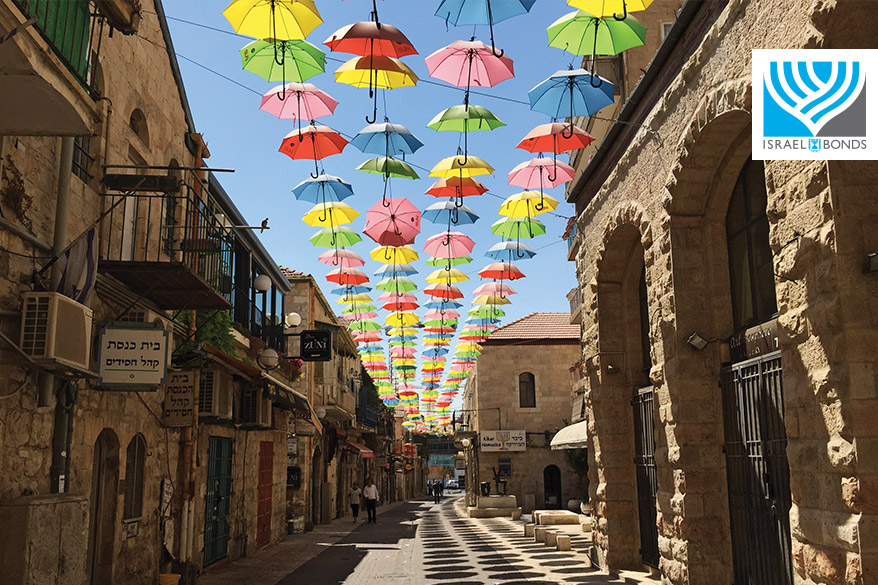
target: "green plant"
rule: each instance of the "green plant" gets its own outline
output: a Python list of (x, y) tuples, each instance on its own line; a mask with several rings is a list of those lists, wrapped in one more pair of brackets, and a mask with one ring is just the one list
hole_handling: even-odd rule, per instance
[(583, 502), (588, 502), (589, 498), (588, 489), (589, 485), (589, 481), (587, 476), (589, 468), (588, 461), (588, 451), (585, 447), (581, 449), (570, 449), (564, 450), (564, 458), (566, 463), (577, 476), (578, 480), (578, 484)]
[[(196, 331), (193, 344), (206, 343), (230, 355), (236, 355), (234, 339), (231, 331), (233, 320), (229, 310), (200, 310), (195, 312), (195, 321)], [(193, 311), (183, 311), (178, 318), (186, 324), (191, 324)]]

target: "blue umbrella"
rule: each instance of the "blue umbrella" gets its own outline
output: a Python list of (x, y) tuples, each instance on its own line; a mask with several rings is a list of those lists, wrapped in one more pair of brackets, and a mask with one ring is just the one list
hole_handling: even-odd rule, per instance
[(445, 355), (450, 351), (446, 348), (436, 347), (423, 352), (422, 356), (436, 357)]
[(560, 70), (528, 92), (531, 110), (548, 114), (554, 118), (562, 118), (578, 116), (591, 116), (604, 107), (613, 103), (614, 87), (612, 83), (605, 79), (589, 73), (584, 69), (572, 69)]
[(386, 156), (393, 156), (397, 153), (412, 154), (424, 145), (403, 125), (384, 122), (369, 125), (361, 130), (349, 143), (363, 152)]
[(442, 301), (438, 300), (434, 300), (422, 305), (426, 308), (434, 309), (453, 308), (459, 308), (463, 306), (463, 304), (459, 302), (450, 300)]
[(437, 10), (435, 15), (456, 26), (479, 25), (489, 24), (492, 50), (497, 57), (504, 55), (502, 51), (496, 54), (493, 32), (493, 25), (509, 18), (528, 12), (537, 0), (443, 0)]
[(512, 262), (513, 258), (524, 259), (529, 259), (535, 256), (536, 252), (526, 245), (516, 241), (504, 241), (491, 247), (485, 255), (490, 258), (498, 260), (505, 260)]
[(365, 293), (371, 291), (372, 287), (361, 285), (347, 285), (330, 290), (331, 294), (340, 295)]
[(325, 174), (322, 174), (317, 177), (304, 180), (293, 189), (296, 199), (314, 203), (323, 203), (331, 201), (340, 201), (353, 195), (353, 190), (352, 186), (341, 178)]
[(457, 206), (453, 200), (436, 202), (430, 206), (422, 213), (422, 218), (437, 224), (444, 224), (449, 222), (456, 225), (474, 224), (480, 217), (471, 209), (465, 205)]
[(419, 273), (411, 264), (399, 263), (401, 264), (388, 264), (383, 266), (378, 270), (374, 272), (374, 275), (384, 277), (397, 275), (398, 276), (408, 276)]

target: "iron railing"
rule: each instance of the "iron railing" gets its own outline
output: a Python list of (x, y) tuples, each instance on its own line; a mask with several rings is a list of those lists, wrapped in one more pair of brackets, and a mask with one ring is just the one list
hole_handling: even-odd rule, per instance
[(98, 15), (93, 3), (89, 0), (14, 0), (26, 17), (33, 17), (37, 18), (36, 27), (57, 56), (76, 79), (90, 94), (94, 95), (93, 67), (98, 61), (104, 19)]
[(654, 568), (659, 568), (659, 554), (657, 524), (657, 480), (655, 454), (654, 393), (652, 385), (635, 391), (632, 401), (635, 427), (635, 460), (640, 541), (640, 553), (643, 563)]
[(95, 157), (90, 154), (91, 144), (91, 136), (81, 136), (74, 139), (74, 144), (72, 168), (72, 172), (86, 183), (92, 180), (94, 175), (91, 171), (91, 165), (95, 162)]

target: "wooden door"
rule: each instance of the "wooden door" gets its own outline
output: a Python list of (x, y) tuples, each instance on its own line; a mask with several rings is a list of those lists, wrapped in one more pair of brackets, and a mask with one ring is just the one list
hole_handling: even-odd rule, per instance
[(263, 441), (260, 445), (257, 496), (257, 526), (256, 543), (257, 547), (261, 547), (270, 542), (271, 536), (272, 506), (273, 478), (273, 442)]

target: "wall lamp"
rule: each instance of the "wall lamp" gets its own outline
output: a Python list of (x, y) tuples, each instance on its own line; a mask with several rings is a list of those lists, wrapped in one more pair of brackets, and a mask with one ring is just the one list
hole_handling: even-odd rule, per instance
[(687, 343), (693, 348), (697, 350), (702, 350), (709, 344), (711, 340), (706, 339), (696, 332), (691, 334), (689, 338), (687, 339)]
[(872, 253), (867, 255), (867, 272), (872, 273), (878, 272), (878, 253)]
[(607, 364), (606, 369), (607, 373), (610, 374), (617, 374), (621, 371), (619, 367), (612, 364)]
[(267, 347), (261, 351), (257, 358), (257, 362), (263, 369), (268, 371), (276, 369), (280, 363), (280, 357), (277, 351), (269, 347)]
[(270, 290), (272, 285), (271, 279), (266, 275), (260, 275), (255, 277), (253, 281), (253, 288), (259, 292), (266, 292)]
[(286, 315), (285, 319), (285, 323), (288, 328), (294, 328), (299, 326), (302, 322), (302, 316), (295, 312), (291, 312)]

